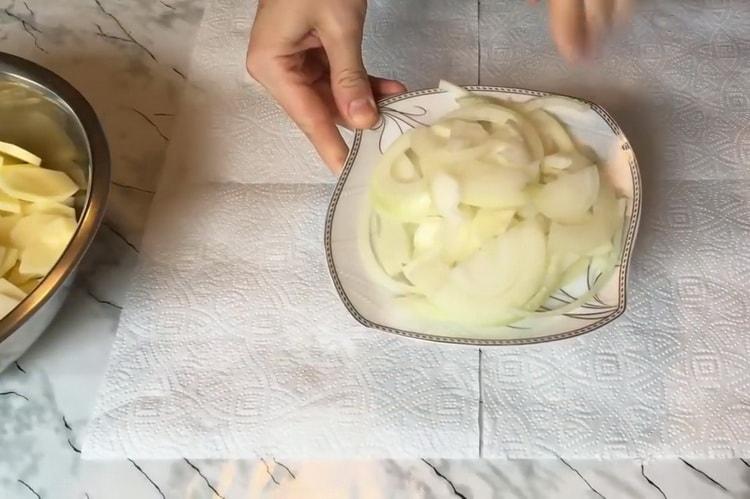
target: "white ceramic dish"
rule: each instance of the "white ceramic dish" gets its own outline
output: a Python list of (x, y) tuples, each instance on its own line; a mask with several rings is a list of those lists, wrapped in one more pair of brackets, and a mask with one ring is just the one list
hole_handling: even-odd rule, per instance
[[(631, 146), (618, 125), (603, 108), (588, 102), (586, 112), (575, 111), (562, 106), (546, 108), (563, 122), (578, 142), (590, 146), (600, 159), (600, 163), (620, 193), (628, 197), (622, 257), (610, 279), (594, 297), (578, 309), (557, 317), (530, 318), (508, 326), (491, 328), (454, 325), (419, 317), (393, 303), (393, 295), (374, 280), (362, 256), (359, 241), (364, 219), (369, 212), (368, 190), (372, 173), (381, 155), (395, 139), (409, 129), (432, 124), (444, 115), (458, 107), (452, 95), (439, 89), (413, 91), (380, 102), (382, 118), (376, 128), (357, 132), (343, 172), (336, 187), (329, 207), (325, 230), (325, 246), (330, 274), (343, 303), (356, 320), (367, 327), (419, 339), (444, 342), (483, 345), (513, 345), (546, 342), (577, 336), (597, 329), (615, 320), (625, 312), (628, 269), (641, 212), (641, 182), (636, 158)], [(589, 270), (580, 280), (554, 293), (547, 306), (559, 307), (585, 294), (599, 277)], [(467, 88), (472, 91), (515, 101), (523, 101), (550, 94), (521, 89), (479, 86)]]

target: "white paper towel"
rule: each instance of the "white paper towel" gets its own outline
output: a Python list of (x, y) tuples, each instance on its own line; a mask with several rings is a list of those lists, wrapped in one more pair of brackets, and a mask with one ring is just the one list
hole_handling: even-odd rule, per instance
[(632, 272), (627, 314), (607, 328), (574, 341), (509, 350), (484, 350), (482, 375), (484, 407), (484, 455), (488, 457), (553, 457), (557, 455), (581, 458), (666, 457), (683, 456), (726, 458), (750, 455), (750, 333), (748, 329), (750, 282), (746, 277), (750, 271), (750, 181), (685, 181), (671, 183), (651, 194)]
[(481, 84), (516, 86), (581, 96), (598, 103), (610, 111), (633, 143), (647, 184), (665, 179), (715, 179), (750, 178), (750, 6), (747, 0), (706, 1), (688, 0), (659, 0), (655, 1), (636, 1), (636, 14), (631, 23), (602, 48), (600, 56), (593, 62), (570, 66), (560, 58), (547, 32), (545, 9), (531, 9), (521, 1), (483, 1), (481, 20)]
[(123, 315), (107, 376), (85, 444), (86, 457), (211, 458), (266, 456), (309, 458), (446, 456), (469, 457), (476, 455), (479, 441), (477, 351), (465, 348), (445, 348), (364, 329), (351, 318), (341, 304), (327, 274), (322, 239), (326, 203), (332, 189), (324, 185), (213, 185), (183, 189), (178, 197), (163, 197), (155, 206), (139, 272)]
[[(173, 138), (181, 147), (171, 147), (172, 165), (188, 171), (199, 181), (254, 183), (298, 183), (335, 182), (334, 178), (323, 165), (305, 138), (278, 106), (245, 72), (245, 57), (257, 0), (215, 0), (205, 14), (191, 61), (190, 79), (193, 84)], [(475, 0), (441, 0), (421, 1), (377, 0), (369, 4), (363, 55), (369, 72), (377, 76), (397, 78), (413, 89), (432, 87), (442, 78), (473, 85), (478, 79), (477, 33), (477, 4)]]
[(750, 181), (750, 2), (739, 0), (717, 2), (664, 0), (640, 3), (632, 24), (609, 44), (594, 63), (570, 67), (559, 58), (547, 32), (547, 20), (543, 9), (531, 9), (519, 2), (482, 2), (481, 30), (481, 82), (562, 92), (592, 99), (611, 111), (633, 143), (643, 174), (645, 207), (630, 278), (627, 313), (607, 328), (574, 341), (516, 349), (484, 350), (482, 376), (484, 402), (483, 455), (490, 457), (553, 457), (606, 458), (692, 456), (725, 458), (750, 455), (750, 286), (747, 276), (750, 269)]
[[(744, 89), (750, 88), (747, 1), (645, 3), (632, 33), (609, 47), (611, 57), (586, 68), (564, 67), (549, 41), (543, 14), (520, 1), (481, 2), (481, 82), (553, 90), (590, 97), (609, 107), (631, 137), (644, 174), (646, 207), (632, 275), (628, 313), (610, 327), (575, 340), (520, 348), (483, 349), (480, 371), (479, 351), (416, 343), (359, 328), (343, 311), (324, 274), (320, 236), (327, 188), (313, 185), (171, 185), (173, 179), (251, 184), (331, 182), (303, 138), (246, 76), (242, 65), (252, 10), (239, 1), (217, 0), (206, 16), (193, 60), (193, 90), (172, 147), (166, 176), (148, 228), (142, 267), (130, 296), (84, 453), (89, 457), (245, 457), (271, 453), (290, 457), (451, 456), (573, 457), (733, 456), (750, 454), (750, 336), (747, 323), (749, 213), (750, 107)], [(471, 84), (477, 69), (476, 2), (371, 2), (367, 58), (370, 67), (423, 86), (443, 76)]]

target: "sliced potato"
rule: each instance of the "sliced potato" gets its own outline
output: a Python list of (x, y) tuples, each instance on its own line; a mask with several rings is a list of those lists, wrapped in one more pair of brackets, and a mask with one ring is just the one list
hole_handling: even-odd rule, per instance
[(15, 214), (21, 213), (21, 202), (17, 199), (1, 191), (0, 192), (0, 211), (8, 213)]
[(35, 278), (37, 279), (32, 279), (21, 285), (19, 288), (20, 289), (28, 295), (29, 294), (40, 284), (43, 279), (44, 278)]
[(18, 268), (19, 274), (34, 277), (43, 277), (50, 271), (60, 258), (67, 245), (61, 241), (56, 242), (46, 242), (41, 240), (21, 251), (20, 264)]
[(15, 224), (10, 233), (10, 240), (14, 246), (22, 250), (39, 239), (40, 235), (48, 231), (48, 227), (60, 217), (56, 215), (41, 213), (35, 213), (24, 217), (20, 217)]
[(41, 158), (26, 150), (16, 145), (5, 142), (0, 142), (0, 154), (16, 159), (34, 166), (41, 166)]
[(18, 249), (12, 247), (4, 248), (2, 261), (0, 259), (0, 275), (4, 276), (15, 266), (18, 260), (19, 253)]
[(22, 286), (38, 276), (23, 274), (25, 273), (20, 272), (20, 262), (17, 262), (5, 276), (6, 279), (18, 287)]
[(3, 141), (11, 143), (33, 153), (36, 156), (43, 159), (43, 163), (46, 167), (61, 170), (72, 164), (84, 160), (81, 156), (83, 148), (78, 148), (68, 135), (65, 126), (65, 116), (61, 110), (53, 105), (44, 103), (32, 109), (23, 108), (8, 110), (4, 110), (3, 119), (0, 123), (0, 135)]
[(54, 245), (67, 244), (72, 238), (75, 231), (76, 225), (75, 221), (65, 216), (42, 213), (33, 213), (20, 219), (11, 232), (11, 240), (16, 248), (23, 250), (40, 242), (47, 244)]
[(19, 215), (7, 215), (5, 216), (0, 216), (0, 245), (7, 246), (5, 247), (13, 246), (11, 239), (11, 232), (18, 222), (22, 217)]
[(18, 300), (22, 300), (26, 296), (26, 292), (16, 286), (5, 278), (0, 278), (0, 295), (4, 295)]
[(20, 300), (15, 298), (0, 294), (0, 317), (4, 317), (14, 309), (20, 302)]
[(59, 202), (49, 201), (43, 201), (34, 203), (24, 202), (21, 206), (21, 210), (24, 215), (27, 215), (35, 213), (43, 213), (55, 215), (59, 215), (70, 218), (76, 218), (76, 213), (75, 208)]
[(21, 165), (3, 165), (0, 169), (0, 189), (7, 194), (21, 200), (33, 202), (61, 202), (73, 196), (79, 189), (78, 185), (64, 173), (58, 171), (41, 168), (31, 168)]

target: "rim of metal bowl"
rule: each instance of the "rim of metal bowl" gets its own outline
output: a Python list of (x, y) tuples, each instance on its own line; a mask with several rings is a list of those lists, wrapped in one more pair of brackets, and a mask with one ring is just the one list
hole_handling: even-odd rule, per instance
[(60, 259), (50, 272), (28, 296), (6, 316), (0, 320), (0, 343), (7, 339), (38, 311), (76, 269), (91, 242), (103, 218), (110, 185), (110, 158), (108, 146), (101, 124), (93, 108), (83, 96), (70, 84), (52, 71), (20, 57), (0, 52), (0, 73), (6, 74), (52, 94), (58, 99), (58, 103), (67, 107), (71, 116), (76, 118), (83, 130), (89, 154), (90, 162), (88, 166), (88, 189), (85, 202), (74, 236)]

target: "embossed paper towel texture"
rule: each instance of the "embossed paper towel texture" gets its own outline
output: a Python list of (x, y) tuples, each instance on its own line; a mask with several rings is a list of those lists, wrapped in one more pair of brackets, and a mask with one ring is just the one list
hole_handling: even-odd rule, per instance
[(359, 327), (340, 303), (327, 274), (322, 246), (323, 221), (331, 187), (324, 185), (212, 185), (189, 188), (176, 197), (162, 197), (154, 208), (139, 273), (132, 287), (84, 451), (88, 457), (247, 457), (269, 455), (298, 458), (475, 456), (478, 448), (478, 379), (476, 350), (423, 344)]
[(642, 3), (632, 27), (607, 47), (599, 61), (587, 66), (568, 67), (559, 58), (547, 34), (543, 11), (529, 9), (520, 2), (482, 2), (481, 31), (481, 83), (546, 89), (587, 97), (609, 108), (632, 140), (644, 178), (644, 213), (631, 274), (627, 313), (609, 327), (575, 341), (520, 349), (485, 349), (483, 357), (484, 432), (483, 449), (485, 457), (532, 457), (560, 455), (570, 457), (750, 456), (750, 338), (749, 317), (750, 225), (750, 93), (750, 2), (739, 0), (712, 2), (662, 0)]
[[(296, 183), (335, 182), (334, 177), (326, 170), (301, 132), (297, 130), (276, 103), (249, 78), (245, 70), (245, 57), (256, 1), (215, 0), (205, 14), (191, 62), (191, 78), (194, 88), (187, 100), (188, 106), (183, 110), (175, 139), (182, 147), (171, 150), (176, 159), (170, 163), (184, 172), (189, 168), (196, 178), (207, 181), (253, 183)], [(372, 74), (398, 78), (414, 89), (434, 86), (440, 78), (449, 78), (457, 82), (476, 83), (478, 72), (477, 4), (475, 0), (446, 0), (414, 1), (376, 0), (369, 3), (364, 49), (366, 65)]]
[(641, 232), (640, 249), (633, 264), (627, 314), (606, 329), (578, 340), (515, 350), (486, 350), (483, 359), (484, 432), (483, 453), (489, 457), (570, 456), (600, 458), (689, 456), (730, 457), (750, 455), (750, 334), (747, 330), (750, 258), (747, 248), (750, 243), (750, 180), (734, 181), (677, 181), (652, 193)]
[[(562, 90), (596, 99), (611, 108), (633, 140), (645, 175), (646, 213), (636, 258), (628, 314), (612, 327), (574, 341), (516, 349), (485, 349), (483, 358), (484, 432), (484, 456), (593, 456), (728, 455), (747, 452), (748, 337), (745, 320), (747, 223), (747, 182), (679, 182), (683, 179), (745, 179), (748, 154), (747, 95), (737, 91), (748, 79), (745, 2), (649, 2), (635, 23), (635, 32), (608, 49), (613, 56), (587, 69), (564, 67), (548, 40), (540, 10), (529, 9), (524, 2), (481, 2), (482, 83)], [(291, 387), (265, 391), (276, 379), (233, 377), (220, 359), (197, 372), (212, 374), (197, 382), (191, 374), (206, 348), (200, 342), (219, 336), (211, 346), (222, 353), (230, 343), (229, 362), (243, 364), (248, 336), (233, 341), (233, 310), (249, 313), (244, 298), (223, 297), (227, 269), (242, 284), (253, 281), (242, 266), (197, 264), (217, 251), (210, 245), (197, 246), (191, 259), (164, 257), (174, 264), (145, 263), (133, 295), (138, 307), (127, 308), (87, 454), (96, 456), (193, 454), (213, 457), (275, 451), (264, 444), (249, 450), (245, 442), (274, 431), (297, 435), (299, 430), (256, 417), (273, 413), (248, 393), (296, 393)], [(197, 114), (186, 113), (170, 166), (202, 165), (187, 154), (181, 163), (179, 153), (191, 144), (213, 162), (203, 162), (203, 178), (249, 182), (330, 181), (309, 159), (312, 152), (275, 107), (249, 85), (241, 67), (250, 14), (232, 2), (218, 2), (208, 14), (194, 62), (195, 83), (202, 96)], [(428, 436), (418, 432), (389, 450), (389, 454), (415, 452), (414, 438), (429, 446), (422, 454), (464, 455), (471, 447), (463, 429), (448, 437), (440, 425)], [(338, 454), (332, 442), (351, 441), (355, 452), (380, 453), (351, 423), (338, 441), (299, 439), (310, 454)], [(433, 14), (458, 47), (473, 23), (460, 17), (472, 12), (463, 2), (449, 14)], [(446, 391), (472, 407), (472, 374), (457, 366)], [(184, 253), (202, 240), (198, 229), (170, 239), (167, 227), (149, 229), (149, 239), (172, 240)], [(429, 84), (447, 74), (457, 82), (473, 82), (471, 58), (461, 65), (432, 72), (421, 84)], [(441, 35), (415, 24), (414, 49), (393, 58), (435, 52), (422, 49), (421, 42), (440, 43)], [(161, 310), (171, 310), (147, 328), (133, 326)], [(468, 412), (450, 411), (457, 427), (468, 428)], [(176, 334), (188, 325), (196, 341), (183, 344)], [(364, 418), (383, 433), (395, 434), (394, 426)], [(141, 380), (140, 372), (147, 373), (148, 391), (122, 380)], [(370, 57), (371, 67), (388, 69), (390, 60)], [(272, 348), (274, 335), (265, 334), (258, 351)], [(345, 374), (362, 358), (359, 353), (347, 358)], [(169, 307), (155, 308), (150, 299), (158, 296)], [(258, 186), (273, 200), (277, 187)], [(278, 410), (281, 395), (275, 394), (268, 407)], [(381, 25), (384, 30), (399, 17), (394, 13)], [(333, 294), (321, 307), (339, 306)], [(410, 364), (407, 358), (395, 358), (392, 365)], [(184, 315), (186, 305), (201, 311)], [(255, 322), (275, 324), (272, 316)], [(203, 328), (211, 333), (207, 337), (195, 332)], [(208, 197), (227, 194), (219, 188)], [(243, 326), (253, 322), (241, 314)], [(376, 335), (377, 341), (396, 341)], [(205, 231), (206, 223), (193, 223)]]
[(665, 179), (750, 178), (750, 16), (750, 2), (743, 0), (709, 1), (660, 0), (639, 2), (632, 24), (602, 50), (602, 55), (592, 64), (569, 66), (559, 57), (546, 32), (547, 24), (543, 9), (529, 9), (523, 2), (483, 1), (481, 15), (481, 83), (524, 87), (571, 94), (591, 99), (611, 111), (635, 146), (646, 181)]

